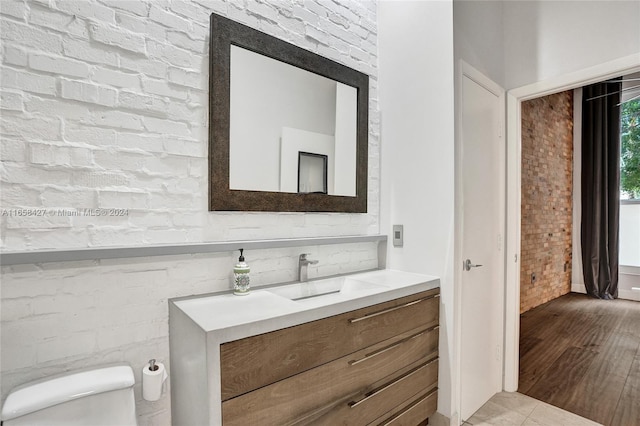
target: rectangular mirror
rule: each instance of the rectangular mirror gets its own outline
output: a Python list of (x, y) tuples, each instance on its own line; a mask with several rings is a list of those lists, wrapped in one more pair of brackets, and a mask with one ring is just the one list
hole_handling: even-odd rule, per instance
[(368, 137), (368, 76), (338, 63), (213, 13), (211, 19), (210, 70), (210, 111), (209, 152), (210, 210), (263, 211), (287, 211), (366, 212)]

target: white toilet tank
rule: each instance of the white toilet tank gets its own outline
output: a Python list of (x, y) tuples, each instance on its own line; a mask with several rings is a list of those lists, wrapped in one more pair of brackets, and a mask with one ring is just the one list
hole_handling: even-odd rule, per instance
[(4, 404), (1, 417), (3, 426), (37, 426), (42, 425), (87, 426), (133, 426), (137, 425), (133, 387), (135, 382), (132, 369), (127, 365), (114, 366), (71, 373), (26, 384), (11, 391)]

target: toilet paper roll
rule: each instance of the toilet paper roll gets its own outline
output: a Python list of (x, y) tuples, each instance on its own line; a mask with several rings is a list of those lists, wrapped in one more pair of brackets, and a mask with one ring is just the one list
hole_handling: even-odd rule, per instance
[(143, 368), (142, 377), (142, 388), (143, 398), (148, 401), (157, 401), (161, 397), (163, 389), (163, 385), (168, 376), (167, 375), (165, 367), (162, 363), (158, 362), (154, 365), (158, 367), (155, 371), (150, 371), (150, 365), (148, 364)]

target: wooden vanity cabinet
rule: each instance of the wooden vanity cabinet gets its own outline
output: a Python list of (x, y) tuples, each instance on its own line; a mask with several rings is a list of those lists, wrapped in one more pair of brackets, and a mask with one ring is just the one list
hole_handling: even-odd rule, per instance
[(222, 410), (223, 425), (229, 425), (408, 425), (417, 426), (436, 411), (438, 367), (438, 348), (439, 288), (319, 320), (227, 343), (220, 345)]

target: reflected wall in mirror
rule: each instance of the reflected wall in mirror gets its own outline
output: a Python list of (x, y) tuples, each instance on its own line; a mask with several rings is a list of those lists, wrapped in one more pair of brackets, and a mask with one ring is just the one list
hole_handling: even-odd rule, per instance
[[(218, 15), (211, 14), (210, 78), (210, 134), (209, 149), (210, 181), (210, 210), (366, 212), (368, 127), (368, 76), (338, 63)], [(313, 154), (324, 159), (324, 184), (319, 185), (315, 173), (308, 176), (312, 190), (300, 181), (300, 152), (312, 154), (302, 162), (306, 165), (318, 164), (311, 159)]]
[(230, 111), (230, 189), (284, 192), (297, 192), (297, 153), (303, 151), (327, 156), (328, 166), (328, 184), (327, 193), (331, 195), (356, 196), (356, 136), (357, 88), (341, 83), (239, 47), (231, 45)]

